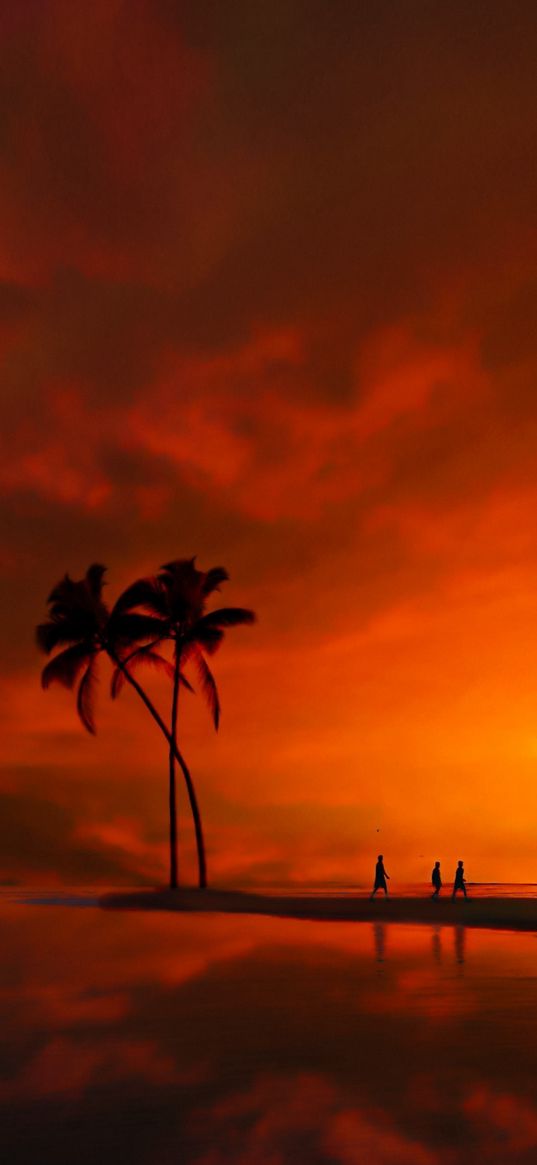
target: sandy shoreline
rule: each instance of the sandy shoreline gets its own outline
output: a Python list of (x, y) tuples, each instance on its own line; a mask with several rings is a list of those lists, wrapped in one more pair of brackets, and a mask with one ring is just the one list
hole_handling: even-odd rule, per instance
[(324, 921), (387, 922), (456, 925), (513, 930), (537, 930), (537, 898), (476, 898), (465, 900), (395, 897), (375, 899), (316, 895), (272, 895), (238, 891), (181, 889), (177, 891), (156, 890), (107, 893), (100, 896), (99, 907), (111, 910), (159, 910), (168, 911), (267, 915), (274, 917)]

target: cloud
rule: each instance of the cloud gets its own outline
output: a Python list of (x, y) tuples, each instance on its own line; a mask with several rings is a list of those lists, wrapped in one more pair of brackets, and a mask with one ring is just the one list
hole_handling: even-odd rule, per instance
[(534, 1106), (525, 1099), (507, 1092), (498, 1093), (486, 1086), (477, 1086), (468, 1098), (464, 1106), (466, 1118), (475, 1125), (481, 1139), (483, 1160), (490, 1162), (505, 1160), (506, 1153), (510, 1156), (525, 1155), (534, 1151), (537, 1146), (537, 1112)]
[(151, 882), (153, 870), (143, 875), (141, 868), (147, 861), (146, 851), (136, 853), (137, 847), (125, 831), (86, 826), (84, 831), (78, 819), (76, 809), (60, 804), (56, 799), (43, 797), (33, 787), (25, 791), (4, 791), (0, 793), (0, 825), (1, 879), (8, 883), (26, 880), (33, 882), (63, 881), (75, 885), (85, 882), (102, 884), (127, 883), (133, 880)]
[[(220, 752), (206, 741), (206, 724), (190, 707), (186, 732), (216, 814), (210, 828), (234, 851), (222, 857), (221, 870), (294, 875), (296, 865), (282, 846), (277, 806), (311, 804), (318, 817), (326, 800), (327, 775), (347, 804), (362, 805), (398, 803), (401, 837), (415, 835), (399, 795), (401, 769), (416, 792), (437, 772), (441, 740), (451, 766), (490, 765), (485, 707), (504, 732), (492, 781), (497, 818), (505, 822), (503, 764), (526, 791), (532, 727), (522, 620), (531, 621), (537, 557), (533, 528), (535, 446), (534, 243), (535, 169), (532, 165), (535, 27), (531, 5), (518, 4), (516, 21), (494, 4), (486, 14), (459, 1), (436, 11), (380, 5), (374, 19), (361, 7), (239, 4), (224, 19), (217, 5), (99, 2), (76, 14), (65, 0), (43, 7), (28, 2), (1, 15), (0, 78), (3, 243), (0, 318), (2, 421), (0, 438), (2, 669), (11, 678), (9, 756), (35, 764), (42, 743), (49, 765), (77, 762), (75, 727), (57, 691), (37, 712), (37, 697), (22, 698), (39, 666), (31, 636), (50, 586), (65, 570), (81, 575), (92, 559), (107, 562), (115, 588), (177, 555), (197, 553), (201, 562), (225, 562), (234, 578), (229, 600), (256, 607), (261, 617), (248, 647), (228, 645), (219, 663), (225, 711)], [(255, 810), (261, 779), (248, 769), (246, 745), (273, 789), (271, 829), (256, 836), (260, 861), (218, 816), (226, 796)], [(125, 758), (112, 780), (123, 782), (136, 740), (153, 773), (160, 769), (125, 702)], [(109, 740), (104, 708), (102, 746), (79, 755), (89, 783), (97, 780)], [(332, 868), (321, 824), (319, 848), (300, 851), (311, 871)], [(509, 687), (498, 678), (492, 643), (497, 640)], [(58, 707), (57, 739), (42, 723)], [(451, 806), (442, 797), (434, 812), (450, 821)], [(50, 799), (61, 803), (60, 783), (51, 776)]]
[(216, 1106), (211, 1115), (216, 1134), (214, 1145), (197, 1158), (196, 1165), (220, 1165), (232, 1156), (237, 1165), (271, 1165), (284, 1161), (291, 1152), (314, 1162), (327, 1159), (339, 1165), (358, 1165), (366, 1156), (371, 1165), (436, 1165), (437, 1155), (415, 1141), (390, 1128), (384, 1113), (378, 1124), (357, 1107), (347, 1107), (330, 1080), (314, 1074), (303, 1073), (293, 1077), (286, 1075), (259, 1077), (248, 1092), (230, 1097)]
[(66, 1101), (80, 1100), (87, 1091), (99, 1083), (106, 1082), (108, 1087), (120, 1081), (141, 1079), (146, 1085), (159, 1086), (179, 1083), (172, 1060), (166, 1057), (152, 1041), (133, 1043), (122, 1049), (113, 1040), (107, 1045), (104, 1041), (97, 1047), (82, 1048), (78, 1042), (59, 1037), (49, 1041), (25, 1067), (24, 1071), (15, 1079), (0, 1082), (0, 1102), (15, 1104), (21, 1102), (48, 1101), (52, 1098)]

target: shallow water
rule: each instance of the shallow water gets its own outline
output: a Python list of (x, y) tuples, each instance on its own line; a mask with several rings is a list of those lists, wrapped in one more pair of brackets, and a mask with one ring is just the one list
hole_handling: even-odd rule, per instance
[(537, 944), (535, 935), (407, 925), (320, 923), (243, 916), (140, 913), (101, 911), (88, 896), (72, 894), (65, 905), (28, 904), (13, 894), (0, 899), (3, 951), (0, 973), (0, 1097), (3, 1159), (12, 1163), (66, 1165), (116, 1161), (155, 1165), (363, 1165), (435, 1165), (533, 1163), (537, 1160)]

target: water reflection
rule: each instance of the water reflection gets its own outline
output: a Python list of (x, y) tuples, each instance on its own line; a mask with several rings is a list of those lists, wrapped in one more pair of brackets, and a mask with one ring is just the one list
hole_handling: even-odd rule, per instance
[(154, 915), (8, 905), (1, 908), (4, 950), (0, 974), (0, 1102), (5, 1160), (33, 1164), (44, 1156), (56, 1165), (124, 1160), (142, 1165), (270, 1165), (290, 1161), (312, 1165), (450, 1165), (532, 1163), (537, 1159), (537, 994), (534, 935), (466, 931), (463, 927), (327, 924), (251, 917)]
[[(453, 944), (453, 960), (460, 968), (464, 964), (467, 930), (462, 924), (451, 927), (434, 924), (429, 929), (431, 941), (431, 950), (433, 962), (440, 966), (444, 959), (444, 951), (443, 947), (444, 935), (451, 932)], [(386, 949), (387, 935), (390, 930), (397, 929), (392, 925), (380, 921), (372, 924), (375, 960), (379, 964), (383, 964), (386, 960), (387, 954)]]
[(383, 963), (385, 958), (386, 930), (386, 924), (382, 922), (375, 922), (373, 925), (373, 930), (375, 950), (375, 955), (377, 963)]
[(442, 963), (443, 956), (442, 941), (442, 927), (436, 924), (431, 927), (431, 942), (432, 956), (435, 963), (440, 964)]
[(466, 927), (457, 924), (454, 928), (454, 942), (455, 958), (458, 965), (463, 964), (465, 960)]

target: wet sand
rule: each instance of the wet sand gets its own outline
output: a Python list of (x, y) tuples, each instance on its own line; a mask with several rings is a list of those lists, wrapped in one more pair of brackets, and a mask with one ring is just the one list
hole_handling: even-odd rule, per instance
[(368, 897), (308, 895), (293, 894), (281, 895), (214, 889), (182, 889), (175, 891), (165, 890), (134, 891), (104, 894), (98, 899), (100, 908), (111, 910), (167, 911), (265, 915), (275, 917), (323, 921), (386, 922), (459, 925), (510, 930), (537, 930), (537, 898), (505, 898), (497, 897), (458, 899), (453, 901), (448, 897), (438, 899), (389, 896), (388, 900), (377, 896), (372, 902)]

